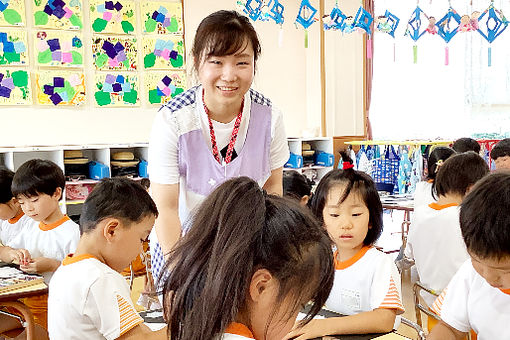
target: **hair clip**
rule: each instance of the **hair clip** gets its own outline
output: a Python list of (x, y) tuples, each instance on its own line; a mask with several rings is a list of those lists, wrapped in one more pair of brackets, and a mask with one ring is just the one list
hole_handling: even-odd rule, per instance
[(342, 166), (343, 170), (351, 169), (354, 168), (354, 164), (350, 162), (343, 162)]

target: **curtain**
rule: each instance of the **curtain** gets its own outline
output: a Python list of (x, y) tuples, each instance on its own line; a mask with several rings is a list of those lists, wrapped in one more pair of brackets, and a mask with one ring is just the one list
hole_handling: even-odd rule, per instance
[[(373, 20), (371, 26), (371, 30), (372, 34), (371, 39), (367, 39), (368, 36), (365, 36), (367, 46), (366, 49), (371, 48), (372, 52), (372, 58), (368, 58), (366, 52), (364, 56), (365, 60), (365, 67), (366, 81), (364, 90), (365, 112), (366, 121), (365, 132), (368, 140), (372, 139), (372, 128), (370, 120), (370, 109), (372, 89), (373, 71), (373, 63), (374, 41), (375, 34), (374, 28), (374, 24), (375, 20)], [(375, 19), (375, 11), (374, 0), (364, 0), (364, 7)], [(372, 46), (368, 46), (369, 43)]]

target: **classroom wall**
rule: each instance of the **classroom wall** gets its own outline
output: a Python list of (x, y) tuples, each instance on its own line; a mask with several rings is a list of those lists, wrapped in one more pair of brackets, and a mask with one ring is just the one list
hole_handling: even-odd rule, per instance
[[(262, 55), (258, 64), (254, 87), (269, 97), (284, 112), (284, 121), (288, 136), (308, 136), (320, 134), (321, 115), (320, 106), (319, 25), (315, 23), (309, 30), (309, 47), (304, 49), (304, 30), (295, 28), (294, 20), (299, 8), (300, 1), (285, 1), (285, 23), (281, 32), (276, 24), (256, 22), (255, 26), (262, 42)], [(131, 143), (147, 141), (157, 107), (119, 108), (94, 108), (90, 94), (86, 107), (69, 109), (58, 107), (0, 107), (0, 119), (2, 130), (0, 137), (0, 146), (49, 145), (64, 144)], [(326, 32), (327, 104), (328, 135), (363, 135), (362, 90), (362, 53), (360, 49), (362, 36), (358, 34), (343, 37), (337, 32)], [(204, 1), (200, 0), (184, 0), (185, 40), (188, 56), (195, 30), (202, 18), (212, 12), (221, 9), (235, 9), (235, 0)], [(340, 5), (350, 4), (349, 11), (354, 13), (359, 6), (359, 0), (345, 0)], [(334, 0), (326, 0), (326, 13), (334, 4)], [(91, 52), (85, 55), (85, 64), (91, 65)], [(92, 81), (87, 84), (90, 92), (94, 85)], [(85, 22), (89, 22), (87, 12), (84, 10)], [(193, 61), (188, 58), (188, 67)], [(26, 16), (29, 22), (33, 18)], [(84, 35), (84, 40), (91, 37)]]

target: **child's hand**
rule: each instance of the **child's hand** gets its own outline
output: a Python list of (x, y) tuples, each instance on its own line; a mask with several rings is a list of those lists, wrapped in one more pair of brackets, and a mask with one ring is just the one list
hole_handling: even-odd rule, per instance
[(28, 250), (24, 249), (10, 249), (7, 253), (7, 258), (12, 262), (20, 265), (27, 264), (31, 261), (31, 256)]
[(31, 260), (28, 264), (20, 265), (20, 269), (25, 272), (32, 274), (37, 273), (52, 272), (56, 270), (60, 264), (60, 262), (56, 260), (43, 257), (39, 257)]
[(297, 340), (312, 339), (332, 334), (328, 331), (329, 327), (328, 319), (312, 319), (309, 323), (302, 327), (301, 328), (297, 322), (294, 327), (282, 340), (294, 339)]

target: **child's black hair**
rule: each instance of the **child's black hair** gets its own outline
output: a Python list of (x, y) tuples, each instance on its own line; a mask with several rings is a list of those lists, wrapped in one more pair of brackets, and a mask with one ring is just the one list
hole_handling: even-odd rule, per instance
[(468, 251), (473, 254), (483, 259), (499, 259), (510, 256), (510, 213), (510, 172), (506, 171), (500, 171), (487, 176), (476, 184), (471, 192), (466, 196), (461, 205), (460, 212), (460, 225), (463, 237)]
[(7, 203), (14, 197), (11, 190), (12, 181), (15, 173), (3, 166), (0, 166), (0, 204), (5, 204)]
[(438, 171), (443, 162), (447, 160), (451, 156), (455, 154), (454, 150), (448, 147), (438, 146), (431, 151), (427, 162), (427, 171), (428, 169), (427, 179), (431, 180), (435, 180)]
[(16, 197), (23, 195), (27, 197), (37, 196), (41, 194), (46, 194), (51, 196), (56, 192), (57, 188), (61, 188), (63, 194), (65, 183), (65, 179), (63, 171), (58, 165), (51, 161), (39, 159), (32, 159), (22, 164), (15, 173), (12, 184), (12, 194)]
[[(369, 223), (370, 227), (363, 242), (364, 245), (371, 245), (375, 243), (380, 236), (383, 230), (383, 225), (382, 206), (378, 192), (372, 179), (368, 174), (351, 168), (342, 170), (336, 169), (330, 171), (322, 178), (317, 187), (309, 202), (309, 206), (316, 217), (324, 224), (323, 217), (323, 211), (326, 204), (327, 197), (332, 188), (336, 185), (347, 185), (342, 197), (337, 204), (341, 204), (348, 196), (352, 192), (359, 194), (369, 211)], [(340, 152), (344, 163), (354, 164), (347, 152)]]
[(433, 185), (433, 192), (440, 196), (444, 196), (448, 194), (455, 194), (464, 196), (469, 188), (475, 184), (479, 180), (489, 173), (489, 169), (487, 163), (477, 154), (471, 151), (454, 155), (446, 160), (439, 170)]
[(334, 280), (334, 267), (329, 237), (313, 216), (294, 200), (265, 193), (256, 182), (246, 177), (239, 177), (225, 182), (213, 191), (195, 212), (191, 219), (191, 228), (171, 252), (165, 268), (169, 275), (163, 287), (165, 316), (173, 340), (191, 340), (214, 339), (222, 334), (228, 325), (234, 321), (240, 312), (246, 312), (246, 303), (253, 274), (260, 269), (267, 269), (278, 282), (279, 290), (275, 307), (271, 314), (273, 318), (281, 302), (288, 296), (294, 297), (293, 310), (299, 310), (301, 304), (311, 301), (311, 308), (304, 322), (309, 322), (327, 300)]
[(472, 151), (478, 154), (480, 152), (481, 148), (479, 143), (474, 139), (468, 137), (464, 137), (458, 139), (453, 143), (452, 148), (455, 152), (460, 153), (469, 152), (467, 151)]
[(140, 180), (140, 184), (145, 190), (149, 190), (150, 186), (150, 182), (149, 178), (143, 178)]
[(284, 196), (288, 196), (296, 199), (301, 200), (302, 197), (311, 195), (312, 183), (307, 177), (300, 173), (294, 170), (284, 171), (283, 176), (283, 192)]
[(510, 138), (505, 138), (500, 141), (493, 147), (491, 151), (490, 156), (493, 160), (495, 160), (500, 157), (510, 156)]
[(121, 177), (115, 177), (102, 179), (94, 188), (87, 198), (82, 208), (82, 212), (80, 218), (80, 230), (82, 234), (95, 229), (98, 223), (107, 218), (117, 218), (123, 221), (127, 225), (141, 221), (145, 217), (152, 215), (158, 217), (158, 211), (156, 205), (148, 193), (141, 185), (130, 179)]

